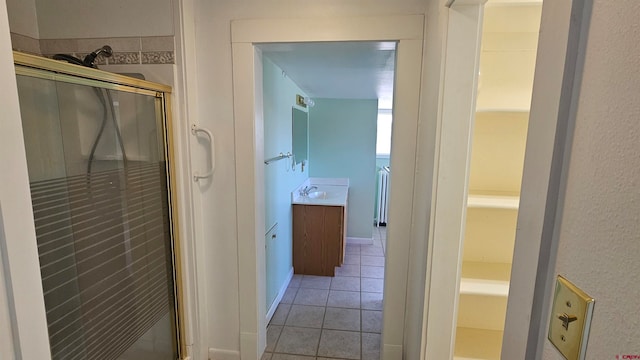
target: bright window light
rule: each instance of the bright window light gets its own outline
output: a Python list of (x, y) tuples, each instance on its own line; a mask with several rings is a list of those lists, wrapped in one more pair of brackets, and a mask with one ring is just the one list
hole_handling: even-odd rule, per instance
[(390, 156), (391, 144), (392, 122), (392, 110), (388, 109), (378, 109), (377, 126), (377, 130), (376, 153), (377, 156)]

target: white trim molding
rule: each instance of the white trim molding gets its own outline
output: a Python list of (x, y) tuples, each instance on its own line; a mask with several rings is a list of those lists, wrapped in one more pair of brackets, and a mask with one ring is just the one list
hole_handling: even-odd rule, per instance
[(426, 278), (424, 325), (426, 337), (423, 341), (423, 359), (452, 359), (454, 352), (463, 239), (465, 226), (471, 144), (475, 111), (483, 12), (483, 5), (459, 5), (460, 1), (456, 1), (449, 11), (444, 74), (443, 100), (440, 124), (440, 143), (435, 195), (437, 199), (434, 210), (433, 234), (431, 240), (432, 246), (428, 256), (428, 261), (431, 265), (430, 277)]
[(372, 245), (373, 243), (373, 238), (350, 237), (347, 237), (347, 245)]
[(240, 360), (240, 352), (238, 351), (223, 350), (221, 349), (209, 348), (208, 353), (208, 359), (211, 360)]
[(403, 141), (392, 141), (391, 162), (394, 167), (394, 180), (392, 184), (390, 204), (390, 224), (387, 236), (396, 240), (389, 243), (385, 284), (384, 321), (382, 352), (386, 359), (401, 359), (404, 339), (406, 295), (408, 283), (410, 242), (412, 236), (425, 239), (427, 235), (412, 233), (412, 205), (414, 197), (420, 100), (424, 20), (422, 15), (399, 16), (287, 19), (237, 20), (232, 22), (234, 113), (236, 157), (236, 187), (244, 190), (236, 193), (238, 220), (237, 224), (238, 242), (240, 317), (240, 351), (242, 359), (257, 359), (266, 345), (266, 329), (264, 255), (264, 189), (262, 97), (262, 79), (261, 54), (254, 44), (263, 43), (337, 41), (398, 41), (396, 67), (393, 136)]
[(3, 88), (3, 94), (0, 98), (0, 106), (3, 115), (0, 124), (0, 163), (3, 169), (10, 169), (0, 172), (0, 202), (2, 206), (1, 221), (4, 229), (0, 235), (0, 247), (2, 247), (6, 291), (12, 330), (14, 338), (13, 347), (17, 359), (38, 359), (46, 360), (51, 358), (45, 308), (36, 237), (21, 117), (7, 11), (3, 1), (0, 5), (0, 82)]
[(557, 0), (543, 2), (541, 26), (528, 131), (514, 253), (502, 351), (502, 357), (506, 359), (536, 359), (542, 357), (547, 328), (547, 323), (555, 280), (554, 276), (558, 237), (558, 211), (563, 194), (563, 184), (575, 118), (575, 100), (579, 91), (579, 72), (581, 42), (585, 41), (591, 8), (587, 0)]
[(273, 316), (289, 285), (293, 277), (294, 273), (293, 266), (289, 272), (286, 279), (283, 284), (281, 288), (280, 288), (276, 297), (267, 312), (266, 317), (266, 323), (268, 324)]
[(178, 233), (181, 248), (180, 261), (183, 286), (183, 316), (187, 354), (182, 354), (194, 359), (200, 359), (207, 355), (209, 334), (206, 292), (206, 262), (202, 231), (194, 224), (202, 224), (202, 219), (200, 197), (194, 195), (191, 165), (191, 133), (188, 125), (197, 122), (197, 89), (195, 27), (193, 21), (195, 9), (193, 0), (172, 0), (174, 14), (175, 44), (174, 90), (172, 95), (173, 119), (173, 128), (176, 174), (179, 228)]

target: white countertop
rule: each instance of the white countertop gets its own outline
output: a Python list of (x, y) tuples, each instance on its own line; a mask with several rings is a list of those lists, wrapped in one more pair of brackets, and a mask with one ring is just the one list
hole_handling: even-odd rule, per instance
[[(335, 206), (346, 206), (348, 197), (348, 179), (310, 178), (302, 184), (291, 193), (291, 198), (292, 204), (312, 205)], [(315, 186), (318, 188), (311, 191), (311, 193), (319, 196), (314, 198), (300, 195), (300, 190), (306, 186)]]

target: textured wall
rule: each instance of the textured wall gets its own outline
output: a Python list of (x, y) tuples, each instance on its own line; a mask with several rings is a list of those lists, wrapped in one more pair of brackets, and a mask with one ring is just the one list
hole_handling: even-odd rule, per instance
[(31, 38), (38, 39), (39, 35), (38, 22), (36, 8), (36, 0), (7, 0), (7, 10), (9, 15), (9, 23), (11, 32), (27, 36)]
[(9, 23), (11, 34), (11, 39), (14, 50), (35, 54), (40, 54), (39, 33), (36, 5), (35, 0), (7, 0), (7, 10), (9, 17)]
[(90, 38), (115, 37), (164, 36), (174, 36), (172, 4), (172, 0), (139, 0), (135, 1), (119, 0), (102, 1), (98, 0), (36, 0), (40, 38), (47, 39)]
[[(151, 0), (130, 2), (124, 1), (69, 1), (9, 0), (7, 4), (12, 38), (13, 48), (27, 53), (42, 54), (68, 53), (81, 57), (107, 43), (113, 47), (115, 54), (110, 60), (112, 64), (127, 64), (131, 63), (152, 64), (174, 63), (173, 26), (172, 0)], [(104, 63), (104, 59), (99, 58), (96, 63)]]
[[(640, 355), (640, 326), (638, 292), (640, 281), (640, 269), (637, 264), (640, 254), (640, 121), (640, 72), (640, 37), (639, 24), (640, 2), (633, 0), (608, 1), (594, 0), (579, 97), (577, 104), (577, 117), (569, 164), (564, 207), (562, 213), (556, 272), (565, 276), (596, 299), (591, 332), (586, 359), (615, 359), (624, 355)], [(551, 343), (546, 340), (544, 359), (563, 359)]]

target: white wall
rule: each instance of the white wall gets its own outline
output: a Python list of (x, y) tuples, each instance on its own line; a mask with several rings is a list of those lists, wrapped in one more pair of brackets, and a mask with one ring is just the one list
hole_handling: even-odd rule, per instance
[[(296, 17), (307, 18), (358, 16), (389, 14), (424, 14), (428, 3), (422, 0), (389, 1), (385, 0), (352, 0), (347, 2), (340, 0), (331, 0), (319, 2), (304, 2), (289, 0), (266, 1), (254, 0), (232, 0), (216, 1), (196, 0), (196, 49), (198, 84), (198, 120), (202, 125), (213, 129), (216, 136), (218, 153), (226, 155), (217, 157), (217, 169), (210, 187), (201, 188), (203, 218), (208, 219), (203, 225), (203, 238), (206, 247), (207, 271), (209, 322), (210, 327), (209, 346), (216, 349), (237, 350), (239, 346), (237, 248), (236, 213), (235, 192), (244, 190), (235, 188), (234, 131), (232, 93), (232, 63), (230, 37), (230, 20), (235, 19), (286, 18)], [(438, 14), (436, 10), (430, 14), (437, 19), (427, 18), (426, 23), (438, 24)], [(438, 45), (432, 57), (440, 59)], [(439, 64), (433, 73), (439, 74)], [(194, 163), (206, 160), (194, 158)]]
[[(0, 234), (0, 245), (3, 255), (2, 262), (5, 278), (0, 281), (1, 294), (5, 291), (13, 300), (10, 304), (10, 311), (17, 322), (13, 328), (14, 343), (24, 359), (49, 359), (50, 355), (43, 296), (36, 245), (35, 228), (32, 214), (30, 193), (18, 98), (9, 31), (9, 23), (4, 0), (0, 0), (0, 85), (0, 109), (2, 109), (2, 121), (0, 121), (0, 165), (4, 171), (0, 172), (0, 203), (3, 228)], [(4, 330), (8, 325), (0, 309), (0, 327)], [(0, 308), (6, 309), (6, 304), (0, 295)], [(4, 351), (4, 338), (0, 342)], [(3, 331), (1, 338), (8, 337)]]
[[(11, 320), (9, 306), (6, 289), (3, 260), (4, 254), (0, 253), (0, 358), (10, 360), (15, 359), (13, 345), (13, 330), (11, 326)], [(0, 219), (0, 241), (5, 241), (4, 236), (4, 231), (2, 228), (2, 219)]]
[[(566, 187), (560, 223), (556, 273), (565, 276), (596, 299), (589, 345), (587, 349), (587, 359), (613, 359), (618, 356), (639, 354), (640, 325), (638, 296), (640, 280), (640, 269), (637, 264), (640, 254), (640, 121), (640, 72), (639, 21), (640, 3), (635, 0), (594, 0), (583, 68), (581, 72), (582, 82), (578, 87), (580, 92), (577, 101), (576, 121), (567, 174)], [(544, 359), (563, 359), (548, 340), (544, 340)]]
[[(2, 245), (0, 248), (0, 335), (0, 359), (13, 360), (15, 357), (13, 343), (14, 339), (10, 313), (11, 309), (8, 302), (4, 263), (5, 252)], [(3, 222), (1, 215), (2, 210), (0, 206), (0, 245), (6, 241)]]
[(90, 38), (115, 37), (164, 36), (174, 35), (173, 8), (171, 0), (138, 0), (134, 1), (120, 0), (35, 0), (38, 16), (37, 20), (40, 38), (47, 39)]
[(12, 32), (31, 37), (35, 39), (39, 39), (39, 35), (38, 22), (36, 8), (36, 0), (7, 0), (7, 12), (12, 15), (9, 19), (10, 28)]

